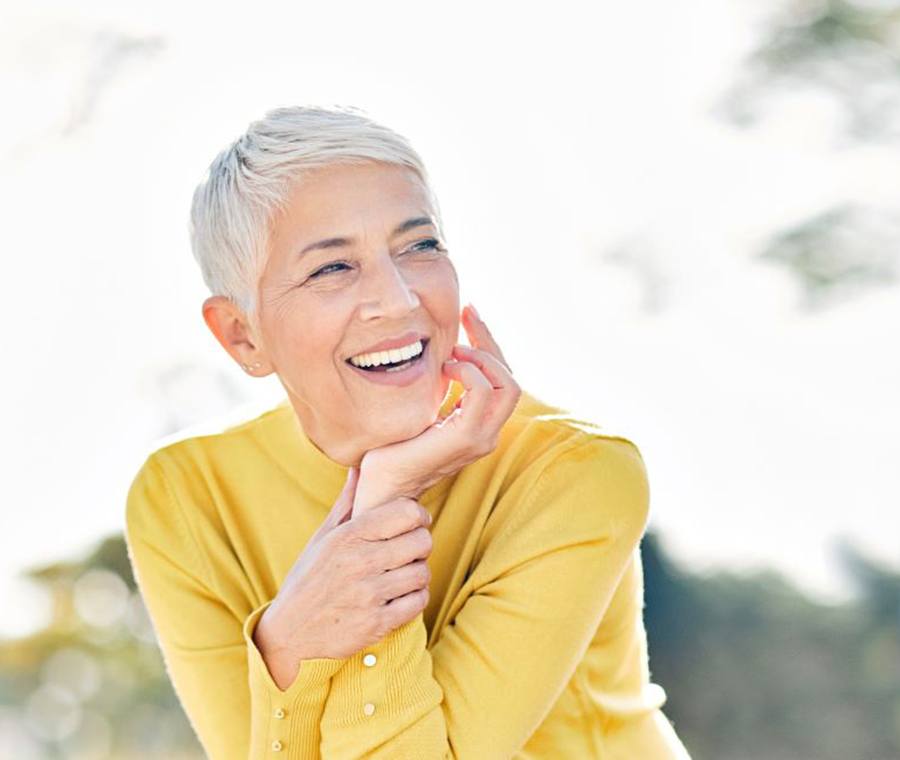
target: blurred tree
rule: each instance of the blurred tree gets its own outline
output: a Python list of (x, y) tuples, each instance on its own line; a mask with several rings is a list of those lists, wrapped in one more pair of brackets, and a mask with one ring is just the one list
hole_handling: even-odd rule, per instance
[(642, 543), (646, 585), (646, 621), (654, 680), (670, 690), (666, 713), (696, 758), (726, 760), (788, 758), (815, 760), (900, 757), (900, 575), (877, 567), (845, 547), (849, 571), (859, 582), (861, 594), (856, 603), (834, 607), (812, 602), (780, 575), (767, 570), (746, 576), (723, 571), (705, 576), (684, 573), (666, 557), (655, 534), (649, 531)]
[(30, 637), (0, 642), (0, 703), (8, 719), (0, 721), (0, 756), (39, 759), (82, 757), (99, 758), (178, 758), (200, 760), (204, 755), (172, 689), (143, 603), (136, 591), (122, 535), (115, 535), (102, 540), (86, 558), (32, 569), (26, 576), (50, 590), (55, 603), (51, 625)]
[[(838, 139), (858, 143), (888, 143), (900, 137), (900, 1), (886, 0), (776, 0), (761, 29), (758, 43), (744, 60), (736, 81), (716, 100), (712, 111), (732, 125), (745, 128), (758, 124), (765, 111), (777, 110), (777, 105), (808, 93), (820, 94), (835, 103), (842, 122)], [(759, 252), (760, 259), (782, 265), (802, 285), (803, 308), (822, 308), (861, 294), (870, 289), (897, 283), (900, 229), (896, 212), (846, 202), (816, 213), (771, 236)], [(822, 130), (824, 121), (809, 119), (809, 130)]]
[[(869, 560), (847, 543), (840, 545), (842, 564), (859, 588), (859, 598), (849, 605), (827, 606), (812, 602), (777, 573), (766, 571), (744, 576), (723, 572), (702, 575), (685, 572), (665, 554), (658, 535), (650, 530), (641, 544), (645, 578), (645, 615), (653, 679), (668, 690), (666, 713), (696, 759), (713, 758), (720, 760), (835, 760), (900, 757), (900, 575)], [(200, 758), (204, 756), (172, 689), (145, 610), (135, 588), (121, 535), (102, 540), (87, 558), (33, 569), (28, 575), (53, 591), (57, 609), (49, 627), (31, 636), (0, 643), (0, 747), (27, 746), (30, 750), (6, 755), (34, 758), (90, 757), (133, 758)]]
[(803, 286), (804, 306), (810, 309), (818, 309), (845, 299), (871, 286), (897, 283), (900, 266), (900, 215), (881, 212), (853, 203), (845, 203), (824, 211), (772, 236), (759, 255), (762, 260), (774, 262), (786, 268), (796, 276)]
[(896, 139), (900, 133), (900, 4), (894, 0), (777, 0), (765, 22), (759, 43), (745, 59), (740, 76), (714, 106), (718, 114), (738, 126), (748, 126), (757, 122), (768, 102), (786, 93), (801, 91), (815, 91), (836, 99), (844, 118), (843, 135), (855, 141), (867, 142)]

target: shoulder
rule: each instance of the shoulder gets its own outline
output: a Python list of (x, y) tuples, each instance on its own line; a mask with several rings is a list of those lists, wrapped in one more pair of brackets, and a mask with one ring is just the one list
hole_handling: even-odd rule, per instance
[(642, 534), (649, 518), (650, 498), (648, 477), (642, 454), (634, 441), (620, 434), (609, 436), (603, 434), (583, 432), (583, 436), (570, 441), (541, 470), (535, 483), (533, 509), (539, 510), (556, 503), (564, 505), (564, 517), (585, 522), (612, 534)]
[(628, 535), (633, 539), (643, 533), (649, 517), (650, 495), (647, 471), (642, 453), (634, 438), (618, 428), (610, 428), (550, 405), (524, 391), (515, 412), (508, 421), (495, 455), (495, 465), (506, 470), (501, 495), (508, 503), (501, 507), (497, 516), (504, 524), (504, 530), (512, 530), (530, 520), (547, 521), (571, 520), (581, 523), (589, 530)]
[(642, 453), (633, 436), (617, 426), (604, 425), (550, 404), (523, 390), (519, 403), (501, 433), (501, 442), (495, 454), (499, 457), (517, 460), (519, 466), (512, 468), (522, 474), (527, 470), (544, 481), (558, 479), (563, 472), (571, 474), (577, 472), (594, 473), (614, 471), (621, 476), (646, 481), (647, 475)]
[[(287, 399), (277, 402), (256, 402), (240, 406), (228, 412), (155, 440), (141, 454), (126, 497), (126, 519), (129, 524), (147, 523), (150, 518), (170, 524), (177, 520), (178, 502), (183, 495), (203, 496), (222, 475), (242, 463), (254, 461), (254, 454), (265, 454), (266, 427), (284, 421), (289, 410)], [(191, 500), (195, 503), (206, 501), (202, 498)]]

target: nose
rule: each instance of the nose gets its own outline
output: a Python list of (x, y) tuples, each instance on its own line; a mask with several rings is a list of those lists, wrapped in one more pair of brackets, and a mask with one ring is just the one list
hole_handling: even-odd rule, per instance
[(388, 319), (401, 318), (420, 306), (420, 300), (414, 289), (410, 287), (402, 271), (398, 268), (390, 254), (385, 255), (370, 265), (365, 290), (365, 296), (359, 308), (360, 318), (365, 320), (383, 317)]

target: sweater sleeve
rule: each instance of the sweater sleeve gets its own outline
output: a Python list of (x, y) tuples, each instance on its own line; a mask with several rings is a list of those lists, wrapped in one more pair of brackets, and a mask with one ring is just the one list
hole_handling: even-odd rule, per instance
[(344, 664), (344, 659), (319, 658), (303, 660), (294, 681), (283, 691), (275, 684), (252, 638), (255, 626), (272, 599), (241, 617), (223, 601), (211, 581), (201, 552), (158, 460), (151, 454), (134, 479), (127, 494), (125, 532), (130, 562), (159, 644), (170, 681), (192, 727), (209, 760), (243, 760), (274, 757), (318, 758), (320, 719), (333, 673)]
[[(592, 436), (547, 463), (518, 504), (506, 505), (500, 532), (490, 539), (472, 573), (473, 591), (430, 651), (422, 613), (355, 656), (335, 674), (322, 717), (322, 756), (331, 760), (354, 758), (471, 759), (510, 759), (521, 749), (544, 720), (581, 662), (601, 622), (621, 631), (622, 622), (604, 617), (644, 533), (649, 512), (649, 490), (643, 460), (636, 446), (626, 439)], [(608, 720), (610, 757), (640, 757), (644, 760), (684, 760), (687, 756), (664, 717), (657, 710), (659, 693), (647, 688), (645, 671), (616, 685), (619, 709), (615, 720)], [(636, 613), (626, 602), (619, 611), (627, 617)], [(552, 755), (572, 756), (558, 745)], [(633, 752), (631, 748), (652, 748), (651, 753)]]

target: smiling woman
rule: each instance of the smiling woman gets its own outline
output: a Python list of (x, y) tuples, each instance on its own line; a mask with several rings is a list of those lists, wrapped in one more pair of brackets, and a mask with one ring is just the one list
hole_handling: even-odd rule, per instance
[[(237, 425), (170, 443), (150, 453), (128, 490), (125, 518), (129, 556), (177, 694), (208, 757), (217, 760), (278, 756), (294, 758), (689, 758), (661, 709), (666, 692), (649, 680), (639, 545), (649, 512), (649, 487), (641, 453), (633, 441), (568, 415), (522, 391), (489, 328), (470, 306), (460, 312), (458, 279), (425, 168), (407, 141), (355, 109), (299, 107), (273, 109), (215, 159), (193, 198), (190, 241), (212, 295), (203, 302), (202, 315), (217, 343), (251, 376), (276, 374), (287, 395), (278, 405)], [(470, 345), (458, 344), (460, 317)]]

